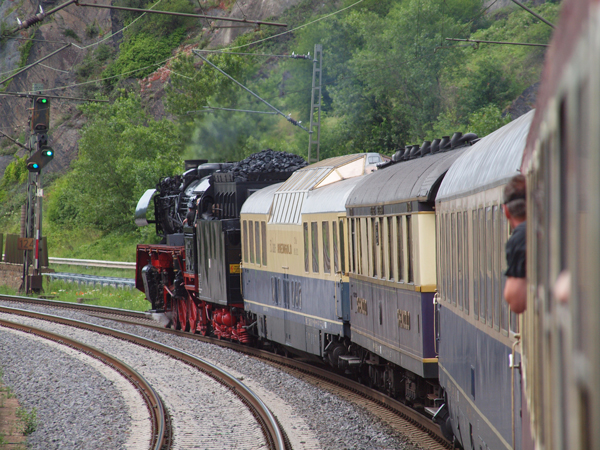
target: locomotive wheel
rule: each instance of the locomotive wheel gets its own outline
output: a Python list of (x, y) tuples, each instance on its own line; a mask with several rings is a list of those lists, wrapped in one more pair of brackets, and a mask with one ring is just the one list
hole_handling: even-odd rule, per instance
[(178, 299), (177, 304), (179, 324), (179, 329), (185, 331), (189, 331), (188, 314), (188, 307), (186, 299)]
[(179, 330), (180, 329), (179, 314), (178, 302), (176, 299), (172, 299), (172, 314), (171, 325), (171, 329), (175, 330)]
[(198, 309), (195, 304), (193, 300), (188, 300), (188, 307), (189, 305), (188, 314), (189, 331), (192, 333), (196, 333), (196, 329), (198, 324)]

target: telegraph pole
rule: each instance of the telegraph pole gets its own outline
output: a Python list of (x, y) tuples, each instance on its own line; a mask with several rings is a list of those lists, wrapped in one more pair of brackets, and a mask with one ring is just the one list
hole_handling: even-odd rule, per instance
[[(309, 134), (308, 163), (318, 162), (320, 157), (320, 137), (321, 115), (321, 105), (322, 65), (322, 44), (315, 44), (313, 62), (313, 69), (311, 99), (310, 117)], [(312, 154), (313, 147), (316, 147), (316, 155)], [(316, 112), (316, 121), (314, 116)]]

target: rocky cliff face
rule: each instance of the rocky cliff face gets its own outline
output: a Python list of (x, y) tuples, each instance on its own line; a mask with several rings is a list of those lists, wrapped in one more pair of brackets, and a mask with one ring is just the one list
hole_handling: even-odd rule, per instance
[[(7, 92), (29, 92), (35, 82), (43, 84), (47, 95), (78, 97), (82, 95), (79, 91), (74, 67), (83, 61), (87, 53), (94, 50), (96, 42), (122, 29), (122, 24), (118, 23), (117, 16), (109, 10), (71, 5), (45, 19), (34, 31), (28, 30), (20, 32), (16, 37), (36, 39), (30, 49), (27, 58), (27, 65), (71, 42), (71, 47), (27, 71), (0, 87)], [(85, 121), (76, 108), (77, 101), (52, 99), (50, 143), (55, 150), (56, 158), (45, 168), (46, 172), (64, 172), (77, 155), (79, 132)], [(217, 8), (203, 11), (210, 15), (261, 20), (278, 16), (289, 7), (296, 4), (301, 0), (238, 0), (230, 11)], [(30, 101), (24, 98), (0, 96), (0, 130), (16, 138), (26, 132), (28, 124)], [(0, 20), (8, 30), (16, 26), (17, 17), (23, 20), (36, 14), (40, 4), (47, 11), (64, 2), (39, 2), (35, 0), (0, 0)], [(140, 83), (151, 99), (147, 101), (150, 109), (157, 118), (165, 116), (162, 100), (164, 83), (169, 79), (169, 67), (161, 69)], [(8, 76), (18, 67), (27, 40), (9, 39), (0, 44), (0, 80)], [(249, 27), (222, 28), (210, 28), (218, 25), (199, 18), (198, 33), (203, 33), (210, 41), (210, 47), (227, 45), (240, 34), (254, 29)], [(0, 174), (4, 173), (6, 167), (15, 157), (7, 151), (0, 151)], [(118, 33), (103, 42), (117, 47), (122, 35)], [(25, 151), (19, 150), (15, 156), (22, 156)], [(232, 22), (225, 22), (221, 25), (231, 26)]]
[[(89, 46), (100, 39), (85, 31), (93, 24), (102, 32), (110, 32), (112, 28), (111, 14), (109, 10), (79, 7), (72, 5), (47, 18), (36, 29), (22, 31), (0, 47), (0, 65), (4, 78), (17, 68), (21, 56), (29, 41), (16, 38), (31, 38), (35, 39), (27, 55), (27, 65), (60, 48), (68, 43), (73, 45), (14, 78), (2, 86), (6, 92), (30, 92), (34, 83), (44, 85), (46, 95), (78, 97), (77, 87), (69, 87), (77, 83), (73, 68), (94, 48)], [(64, 171), (77, 153), (78, 128), (82, 125), (79, 119), (75, 101), (51, 99), (51, 125), (50, 142), (56, 153), (54, 160), (47, 166), (47, 172)], [(0, 130), (15, 137), (25, 133), (28, 126), (30, 99), (0, 95)], [(39, 6), (38, 2), (33, 0), (25, 0), (19, 5), (13, 5), (13, 11), (2, 18), (6, 28), (14, 28), (17, 16), (23, 20), (35, 14)], [(2, 155), (0, 159), (0, 172), (1, 174), (13, 158), (13, 155)], [(16, 4), (18, 0), (3, 0), (0, 13), (9, 4)], [(55, 2), (40, 3), (46, 11), (56, 6)], [(25, 151), (21, 150), (16, 155), (21, 156)]]

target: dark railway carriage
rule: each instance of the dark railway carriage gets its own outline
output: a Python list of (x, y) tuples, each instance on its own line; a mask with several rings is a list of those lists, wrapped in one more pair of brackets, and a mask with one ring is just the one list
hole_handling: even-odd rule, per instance
[(350, 265), (349, 270), (351, 309), (351, 341), (361, 349), (355, 350), (355, 358), (347, 358), (349, 364), (361, 365), (362, 377), (369, 379), (370, 383), (417, 405), (433, 407), (433, 399), (440, 397), (437, 388), (437, 356), (435, 351), (433, 298), (436, 286), (434, 199), (441, 181), (449, 167), (467, 148), (463, 145), (458, 148), (402, 162), (380, 170), (362, 180), (353, 191), (346, 204), (348, 220)]
[[(514, 351), (518, 326), (515, 314), (510, 314), (503, 296), (505, 261), (504, 247), (509, 235), (509, 227), (501, 208), (503, 187), (510, 178), (519, 172), (526, 138), (534, 111), (526, 114), (484, 138), (463, 154), (452, 166), (441, 184), (436, 201), (436, 214), (438, 253), (438, 287), (439, 297), (437, 307), (438, 322), (439, 380), (446, 393), (446, 403), (437, 417), (446, 433), (451, 433), (463, 448), (500, 449), (521, 448), (521, 387), (519, 371), (514, 369), (521, 356)], [(512, 354), (513, 368), (508, 365)]]

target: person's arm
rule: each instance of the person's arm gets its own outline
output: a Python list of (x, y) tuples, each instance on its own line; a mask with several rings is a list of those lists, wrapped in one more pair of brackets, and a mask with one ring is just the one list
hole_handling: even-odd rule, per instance
[(526, 278), (520, 278), (507, 276), (504, 291), (504, 297), (508, 304), (512, 312), (519, 314), (525, 311), (527, 304), (527, 287)]

